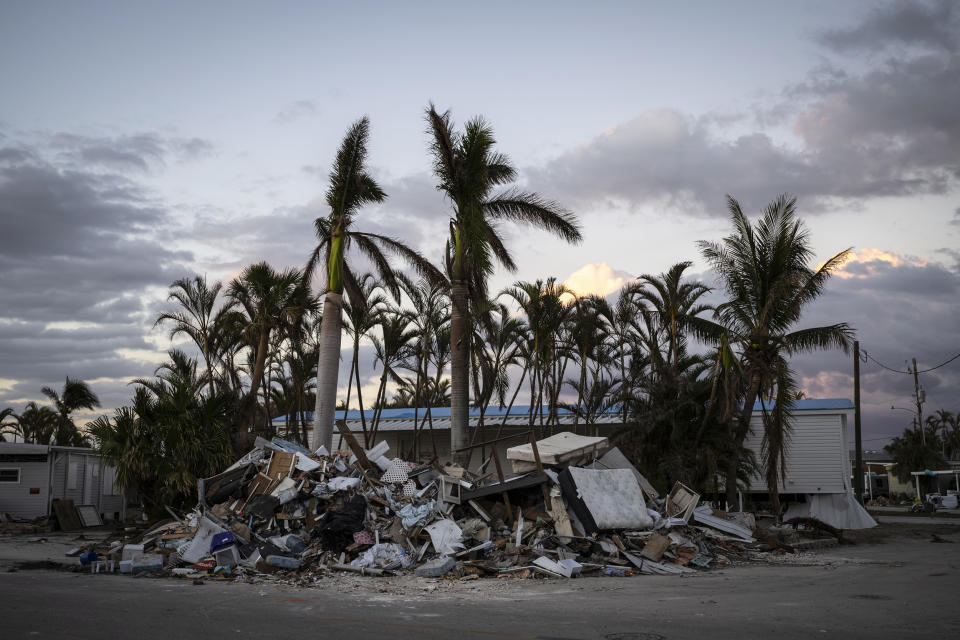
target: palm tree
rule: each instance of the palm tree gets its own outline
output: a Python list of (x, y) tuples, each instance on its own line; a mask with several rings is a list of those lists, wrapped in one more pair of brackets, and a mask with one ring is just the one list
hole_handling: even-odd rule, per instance
[(369, 122), (365, 116), (351, 126), (341, 144), (330, 175), (330, 185), (326, 193), (326, 201), (330, 209), (329, 216), (315, 219), (315, 231), (319, 242), (308, 261), (305, 271), (309, 280), (320, 261), (324, 260), (326, 281), (321, 329), (314, 431), (314, 446), (324, 445), (331, 449), (340, 355), (342, 297), (345, 290), (357, 300), (361, 298), (360, 287), (346, 258), (348, 251), (354, 246), (372, 262), (382, 286), (395, 297), (399, 299), (399, 288), (396, 275), (383, 253), (388, 251), (401, 257), (423, 276), (439, 282), (445, 281), (442, 274), (421, 255), (397, 240), (381, 235), (357, 231), (352, 227), (358, 211), (365, 205), (383, 202), (387, 196), (365, 168)]
[(256, 423), (257, 405), (257, 393), (262, 383), (273, 331), (298, 316), (307, 312), (316, 305), (316, 300), (309, 294), (300, 271), (292, 268), (279, 273), (264, 261), (246, 268), (239, 277), (230, 283), (227, 295), (243, 312), (231, 312), (231, 318), (252, 350), (252, 363), (250, 373), (250, 388), (246, 397), (243, 418), (248, 428), (252, 431)]
[(416, 282), (403, 278), (403, 290), (409, 299), (412, 309), (406, 314), (416, 337), (410, 355), (410, 362), (404, 367), (414, 371), (415, 383), (413, 395), (414, 421), (416, 432), (414, 439), (414, 450), (419, 447), (420, 435), (423, 425), (419, 420), (419, 410), (421, 405), (427, 406), (423, 421), (429, 421), (432, 428), (432, 414), (431, 407), (435, 405), (427, 401), (426, 394), (422, 393), (429, 383), (429, 364), (435, 361), (437, 370), (437, 381), (442, 375), (449, 346), (443, 346), (443, 332), (448, 329), (450, 317), (450, 306), (446, 292), (448, 288), (441, 284), (436, 284), (422, 279)]
[[(14, 436), (18, 435), (19, 430), (16, 421), (17, 416), (16, 415), (13, 408), (7, 407), (0, 411), (0, 442), (5, 441), (4, 434), (9, 434)], [(7, 419), (12, 416), (14, 420), (9, 420)]]
[[(786, 358), (790, 355), (821, 349), (841, 348), (846, 352), (854, 331), (845, 323), (795, 330), (807, 305), (821, 295), (832, 272), (843, 262), (850, 250), (840, 252), (815, 269), (809, 266), (813, 256), (807, 229), (796, 215), (796, 199), (782, 194), (768, 205), (754, 227), (744, 214), (738, 202), (728, 195), (728, 206), (735, 231), (720, 242), (698, 242), (702, 255), (715, 270), (729, 297), (728, 301), (718, 306), (714, 315), (739, 350), (744, 374), (744, 404), (733, 437), (741, 445), (748, 432), (754, 405), (757, 399), (776, 399), (782, 408), (771, 415), (764, 411), (768, 490), (775, 509), (779, 509), (777, 476), (783, 474), (784, 452), (790, 429), (789, 398), (779, 390), (795, 387)], [(725, 494), (729, 505), (736, 504), (736, 482), (738, 463), (734, 455), (728, 463)], [(717, 340), (721, 337), (702, 324), (694, 329)]]
[[(426, 113), (432, 137), (430, 146), (434, 173), (439, 182), (438, 188), (450, 201), (453, 207), (447, 251), (452, 266), (451, 357), (451, 448), (455, 452), (468, 445), (469, 383), (469, 295), (487, 300), (487, 281), (493, 272), (494, 260), (512, 272), (516, 266), (495, 225), (504, 220), (528, 223), (549, 230), (571, 243), (582, 240), (576, 217), (556, 204), (537, 195), (513, 190), (493, 195), (492, 189), (516, 181), (516, 171), (506, 156), (493, 150), (495, 142), (492, 129), (480, 116), (468, 121), (462, 133), (455, 132), (449, 111), (439, 115), (432, 103)], [(459, 452), (454, 459), (465, 460), (465, 453)]]
[(941, 435), (942, 454), (946, 456), (949, 437), (949, 428), (953, 423), (953, 414), (949, 411), (943, 409), (939, 409), (932, 415), (927, 417), (927, 423), (932, 427), (940, 429)]
[(905, 429), (902, 435), (894, 438), (884, 449), (893, 459), (892, 473), (902, 482), (910, 482), (912, 478), (911, 472), (923, 469), (943, 469), (946, 465), (946, 461), (937, 446), (937, 435), (936, 428), (930, 425), (925, 425), (920, 428), (911, 428)]
[(181, 278), (171, 284), (168, 300), (174, 300), (180, 304), (183, 310), (162, 312), (157, 317), (154, 326), (169, 322), (173, 324), (168, 332), (171, 339), (180, 334), (186, 334), (194, 343), (201, 352), (206, 369), (205, 373), (211, 393), (213, 391), (214, 375), (212, 364), (215, 352), (216, 334), (225, 314), (230, 311), (230, 304), (216, 308), (217, 299), (223, 286), (219, 280), (209, 287), (205, 276), (196, 275), (192, 279)]
[(157, 367), (154, 379), (142, 378), (131, 382), (137, 386), (131, 406), (117, 409), (112, 419), (105, 415), (87, 425), (98, 447), (117, 469), (117, 483), (125, 489), (138, 488), (141, 496), (154, 506), (193, 504), (197, 479), (215, 474), (234, 456), (230, 443), (230, 429), (237, 403), (234, 391), (223, 386), (212, 393), (202, 393), (207, 381), (197, 374), (198, 362), (179, 350), (170, 350), (169, 361)]
[(70, 415), (77, 410), (82, 409), (92, 410), (100, 406), (99, 399), (86, 382), (78, 379), (72, 379), (68, 376), (60, 393), (50, 387), (43, 387), (40, 391), (53, 402), (59, 417), (54, 438), (55, 443), (62, 446), (87, 446), (89, 440), (78, 430)]
[(386, 405), (386, 390), (388, 382), (401, 383), (401, 378), (397, 369), (413, 351), (411, 344), (416, 339), (416, 330), (410, 326), (408, 315), (394, 308), (385, 313), (381, 321), (381, 337), (373, 336), (372, 340), (375, 352), (375, 360), (380, 362), (382, 367), (380, 383), (374, 404), (375, 412), (369, 440), (365, 445), (369, 447), (375, 440), (382, 410)]
[(545, 394), (549, 407), (548, 423), (556, 417), (555, 410), (568, 357), (560, 362), (561, 356), (570, 354), (564, 339), (568, 337), (568, 327), (566, 323), (571, 307), (563, 303), (563, 297), (572, 294), (564, 285), (557, 283), (556, 278), (550, 277), (545, 280), (537, 280), (533, 282), (519, 281), (499, 294), (512, 299), (520, 306), (526, 316), (526, 332), (530, 344), (520, 346), (519, 358), (526, 361), (529, 374), (530, 398), (530, 410), (529, 419), (532, 426), (537, 415), (543, 424), (542, 407)]
[(6, 430), (26, 443), (43, 444), (50, 444), (56, 433), (60, 418), (59, 414), (49, 407), (39, 405), (33, 401), (29, 401), (20, 415), (12, 414), (14, 419), (3, 424)]
[(668, 362), (675, 367), (678, 356), (678, 352), (682, 345), (678, 344), (683, 338), (684, 334), (680, 331), (682, 323), (713, 308), (699, 302), (700, 298), (709, 292), (710, 288), (700, 282), (692, 281), (682, 282), (683, 274), (693, 263), (687, 261), (675, 264), (666, 272), (657, 276), (646, 274), (639, 276), (636, 294), (641, 300), (648, 302), (659, 325), (667, 333), (668, 345)]
[[(352, 356), (346, 401), (347, 407), (349, 407), (353, 377), (355, 376), (357, 388), (358, 404), (360, 412), (362, 431), (366, 441), (367, 435), (367, 427), (364, 414), (359, 366), (359, 353), (361, 339), (369, 334), (379, 324), (387, 302), (386, 298), (375, 290), (380, 286), (376, 282), (373, 275), (365, 272), (358, 280), (360, 299), (349, 296), (347, 302), (343, 306), (346, 317), (345, 329), (352, 342)], [(347, 409), (344, 413), (345, 420)]]
[[(588, 424), (592, 422), (590, 409), (607, 406), (607, 393), (592, 390), (596, 385), (598, 375), (594, 376), (593, 385), (587, 386), (588, 361), (591, 357), (598, 365), (600, 352), (607, 337), (607, 327), (605, 319), (613, 313), (605, 299), (595, 295), (578, 296), (571, 305), (574, 311), (571, 317), (571, 338), (580, 367), (579, 381), (569, 384), (578, 394), (576, 405), (579, 409), (574, 412), (574, 431), (575, 433), (581, 416), (587, 417)], [(587, 407), (581, 407), (585, 398), (590, 401)], [(610, 385), (608, 391), (615, 390), (614, 386)]]

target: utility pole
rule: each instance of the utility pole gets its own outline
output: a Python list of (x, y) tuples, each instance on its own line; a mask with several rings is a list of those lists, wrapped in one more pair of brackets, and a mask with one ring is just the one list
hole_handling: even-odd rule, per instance
[(857, 501), (863, 503), (863, 492), (864, 486), (863, 469), (863, 460), (861, 430), (861, 410), (860, 387), (860, 357), (859, 342), (854, 340), (854, 393), (855, 415), (855, 467), (854, 480), (855, 494)]
[(925, 445), (925, 429), (923, 428), (922, 411), (922, 404), (918, 379), (918, 371), (916, 358), (912, 359), (914, 381), (915, 385), (915, 396), (917, 411), (917, 420), (921, 435), (922, 444)]

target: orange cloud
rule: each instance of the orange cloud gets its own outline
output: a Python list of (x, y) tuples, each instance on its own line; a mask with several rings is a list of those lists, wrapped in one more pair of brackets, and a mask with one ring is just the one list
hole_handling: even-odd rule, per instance
[(605, 296), (618, 290), (628, 283), (636, 279), (625, 271), (615, 270), (606, 262), (599, 263), (588, 263), (569, 276), (563, 284), (579, 296), (594, 294), (600, 296)]
[[(886, 263), (891, 266), (898, 267), (906, 265), (911, 266), (923, 267), (927, 265), (927, 261), (921, 258), (910, 258), (902, 256), (895, 252), (890, 252), (875, 248), (864, 248), (851, 252), (841, 266), (834, 272), (835, 276), (843, 279), (856, 278), (862, 279), (876, 274), (876, 263)], [(853, 270), (849, 268), (857, 264), (864, 266)], [(820, 263), (817, 268), (821, 267), (824, 263)]]

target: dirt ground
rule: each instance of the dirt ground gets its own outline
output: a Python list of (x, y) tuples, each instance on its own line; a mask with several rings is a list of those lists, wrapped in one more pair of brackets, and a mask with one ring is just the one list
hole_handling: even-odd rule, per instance
[[(251, 572), (241, 571), (227, 578), (203, 578), (207, 581), (275, 585), (384, 599), (417, 597), (428, 594), (434, 597), (458, 599), (507, 599), (527, 594), (558, 589), (572, 591), (616, 589), (622, 579), (605, 577), (585, 577), (572, 582), (538, 578), (521, 580), (511, 576), (479, 579), (419, 578), (411, 574), (388, 577), (367, 577), (346, 573), (331, 573), (301, 577), (265, 575)], [(938, 522), (936, 518), (915, 518), (908, 522), (885, 522), (873, 529), (845, 532), (843, 543), (828, 549), (787, 553), (782, 551), (745, 553), (731, 558), (731, 563), (724, 568), (690, 574), (675, 579), (689, 580), (732, 573), (750, 566), (778, 566), (835, 567), (848, 564), (869, 563), (895, 552), (896, 548), (921, 544), (935, 550), (939, 544), (960, 543), (960, 525)], [(0, 571), (22, 571), (41, 569), (80, 570), (78, 558), (65, 556), (70, 550), (114, 535), (112, 530), (104, 528), (76, 533), (59, 532), (24, 535), (0, 535)], [(166, 578), (193, 581), (193, 576)], [(626, 579), (643, 580), (649, 576), (638, 576)]]

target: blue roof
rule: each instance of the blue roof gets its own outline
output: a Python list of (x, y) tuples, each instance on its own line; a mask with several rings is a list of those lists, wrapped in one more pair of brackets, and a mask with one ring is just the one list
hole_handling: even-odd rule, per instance
[[(851, 400), (843, 398), (803, 398), (795, 401), (795, 410), (853, 410), (855, 407)], [(761, 405), (758, 400), (754, 406), (754, 411), (761, 411)], [(771, 402), (766, 405), (768, 409), (772, 407), (774, 403)]]
[[(422, 418), (425, 414), (426, 408), (422, 407), (417, 410), (413, 408), (384, 408), (381, 413), (381, 419), (412, 419), (416, 415)], [(495, 405), (490, 405), (483, 414), (487, 417), (501, 417), (508, 415), (508, 407), (501, 408)], [(451, 407), (433, 407), (430, 414), (436, 418), (450, 418)], [(509, 412), (510, 416), (523, 416), (528, 414), (530, 405), (514, 405)], [(360, 410), (348, 410), (346, 420), (360, 420)], [(470, 416), (480, 417), (480, 408), (472, 408), (468, 411)], [(363, 413), (367, 419), (373, 419), (375, 411), (367, 408)], [(335, 411), (335, 419), (343, 419), (344, 410)], [(571, 412), (566, 409), (557, 407), (557, 414), (568, 414)], [(313, 411), (304, 412), (308, 421), (313, 419)], [(284, 422), (286, 416), (280, 416), (273, 419), (273, 422)], [(549, 409), (544, 406), (544, 414)]]
[[(851, 410), (855, 407), (850, 400), (841, 398), (829, 398), (825, 399), (801, 399), (796, 401), (796, 410)], [(411, 419), (415, 417), (415, 408), (387, 408), (382, 411), (381, 418), (386, 420), (391, 419)], [(508, 415), (507, 407), (501, 408), (493, 405), (488, 407), (484, 415), (488, 417), (502, 417)], [(436, 418), (449, 418), (451, 409), (447, 407), (433, 407), (430, 414)], [(529, 412), (529, 405), (514, 405), (508, 414), (512, 416), (526, 416)], [(346, 420), (360, 420), (360, 410), (348, 410)], [(374, 416), (374, 409), (366, 409), (363, 414), (367, 419), (372, 420)], [(479, 417), (480, 409), (472, 408), (468, 411), (470, 416)], [(284, 423), (285, 415), (273, 418), (273, 422)], [(343, 410), (337, 410), (335, 414), (336, 419), (343, 419)], [(558, 408), (557, 413), (562, 415), (571, 413), (566, 409)], [(307, 420), (313, 420), (313, 411), (305, 412)], [(426, 408), (420, 408), (417, 415), (422, 418), (425, 414)], [(759, 400), (754, 407), (754, 411), (761, 411)], [(620, 409), (613, 409), (607, 413), (618, 413)], [(768, 410), (773, 404), (767, 404)], [(544, 407), (545, 414), (548, 407)]]

